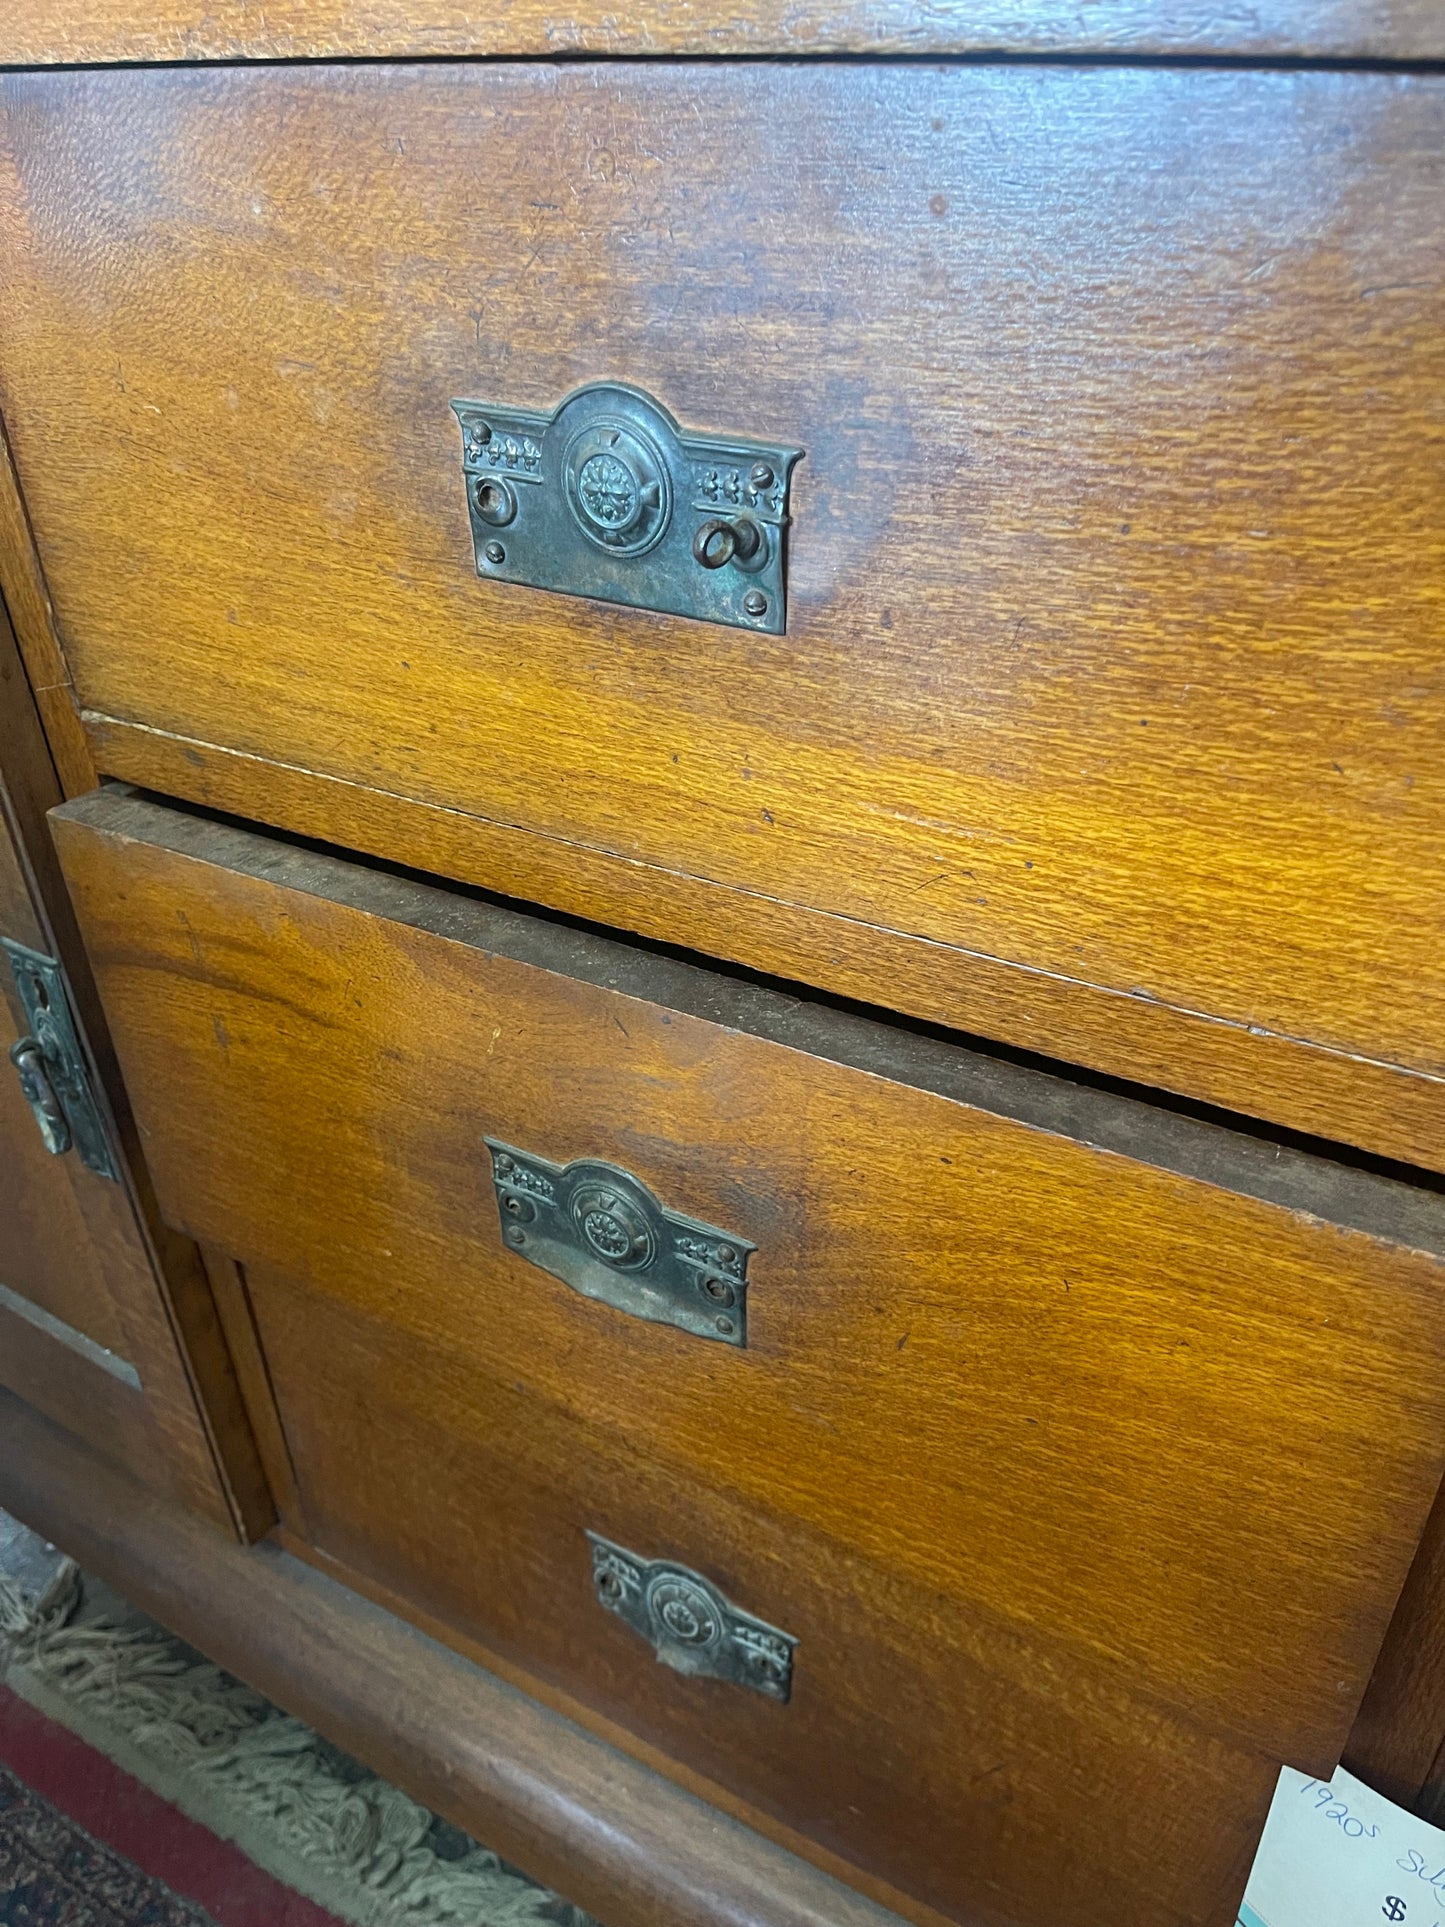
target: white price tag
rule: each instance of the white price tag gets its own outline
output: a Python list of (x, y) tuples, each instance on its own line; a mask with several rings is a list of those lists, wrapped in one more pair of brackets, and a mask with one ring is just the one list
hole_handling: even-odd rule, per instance
[(1239, 1915), (1239, 1927), (1405, 1927), (1445, 1927), (1445, 1832), (1394, 1805), (1339, 1769), (1329, 1783), (1313, 1780), (1288, 1767), (1283, 1768)]

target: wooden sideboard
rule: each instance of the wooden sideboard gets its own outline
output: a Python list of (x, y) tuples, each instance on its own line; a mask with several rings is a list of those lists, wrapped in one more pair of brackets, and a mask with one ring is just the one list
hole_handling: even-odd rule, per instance
[(1100, 9), (863, 7), (513, 11), (23, 0), (0, 28), (0, 566), (9, 845), (0, 850), (0, 934), (55, 965), (110, 1172), (45, 1139), (44, 1036), (0, 1099), (13, 1205), (0, 1234), (0, 1496), (201, 1646), (616, 1927), (883, 1927), (1229, 1927), (1281, 1762), (1326, 1776), (1341, 1757), (1399, 1799), (1431, 1799), (1445, 1718), (1436, 1657), (1445, 1405), (1445, 996), (1438, 855), (1445, 813), (1439, 649), (1445, 28), (1426, 5), (1278, 0), (1235, 25), (1154, 0)]

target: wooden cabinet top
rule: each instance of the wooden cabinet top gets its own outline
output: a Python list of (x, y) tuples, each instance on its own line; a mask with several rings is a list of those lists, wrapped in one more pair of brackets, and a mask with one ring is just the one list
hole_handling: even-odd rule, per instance
[(123, 62), (514, 55), (740, 56), (779, 54), (887, 54), (1370, 60), (1412, 63), (1445, 58), (1445, 16), (1434, 0), (1275, 0), (1207, 7), (1190, 0), (986, 0), (966, 7), (919, 0), (736, 0), (727, 8), (704, 7), (695, 0), (592, 0), (570, 7), (532, 0), (479, 9), (451, 0), (119, 0), (17, 0), (0, 22), (0, 64), (45, 65)]

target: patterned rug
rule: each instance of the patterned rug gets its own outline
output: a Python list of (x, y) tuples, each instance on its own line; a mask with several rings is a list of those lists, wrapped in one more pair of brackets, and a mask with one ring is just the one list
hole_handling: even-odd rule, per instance
[[(594, 1927), (587, 1916), (376, 1776), (138, 1612), (0, 1512), (0, 1765), (37, 1804), (16, 1808), (17, 1864), (0, 1907), (0, 1927), (313, 1927), (320, 1908), (352, 1927)], [(83, 1772), (72, 1763), (54, 1770), (54, 1743), (26, 1756), (15, 1751), (13, 1697), (90, 1751), (168, 1814), (119, 1831), (101, 1824), (72, 1792)], [(175, 1834), (176, 1824), (209, 1841), (210, 1876), (183, 1880), (150, 1850), (158, 1833)], [(262, 1872), (285, 1892), (259, 1910), (236, 1907), (237, 1868)], [(78, 1884), (93, 1855), (115, 1882), (131, 1879), (129, 1913), (105, 1889)], [(45, 1890), (33, 1835), (51, 1842), (54, 1894)], [(188, 1895), (184, 1902), (130, 1864), (121, 1850)], [(229, 1853), (232, 1875), (218, 1878), (214, 1866)], [(69, 1885), (55, 1883), (67, 1867), (77, 1869)]]
[(211, 1927), (210, 1918), (201, 1908), (177, 1895), (92, 1836), (0, 1765), (0, 1922), (7, 1927)]
[[(275, 1878), (240, 1848), (190, 1818), (66, 1728), (0, 1684), (0, 1767), (84, 1838), (158, 1886), (160, 1892), (180, 1898), (216, 1927), (344, 1927), (336, 1915)], [(46, 1918), (39, 1908), (39, 1891), (26, 1885), (21, 1921)], [(26, 1825), (24, 1810), (16, 1808), (16, 1827)], [(0, 1815), (0, 1836), (7, 1824)], [(0, 1908), (0, 1927), (7, 1926)]]

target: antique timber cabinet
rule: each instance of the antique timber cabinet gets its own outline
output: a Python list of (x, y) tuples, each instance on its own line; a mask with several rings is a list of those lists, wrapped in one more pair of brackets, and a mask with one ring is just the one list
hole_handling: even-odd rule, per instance
[[(0, 1048), (6, 1074), (0, 1081), (0, 1386), (99, 1448), (148, 1487), (169, 1496), (221, 1530), (262, 1531), (274, 1515), (197, 1252), (160, 1222), (124, 1107), (117, 1122), (112, 1057), (43, 814), (62, 794), (9, 622), (0, 607)], [(224, 1452), (217, 1452), (216, 1428), (228, 1433)]]
[[(16, 0), (0, 38), (0, 410), (14, 478), (0, 493), (0, 581), (43, 719), (50, 786), (28, 829), (60, 920), (82, 933), (150, 1258), (127, 1303), (167, 1341), (127, 1365), (151, 1445), (5, 1336), (0, 1494), (215, 1654), (612, 1923), (1228, 1927), (1281, 1761), (1326, 1775), (1342, 1754), (1402, 1798), (1429, 1785), (1445, 1727), (1435, 1499), (1445, 1458), (1445, 946), (1441, 946), (1445, 22), (1422, 0), (1202, 12), (1170, 4), (772, 7), (458, 11), (445, 6)], [(28, 1335), (55, 1318), (108, 1357), (120, 1343), (79, 1234), (53, 1222), (34, 1285), (16, 1232), (56, 1174), (14, 1091), (4, 1302)]]

